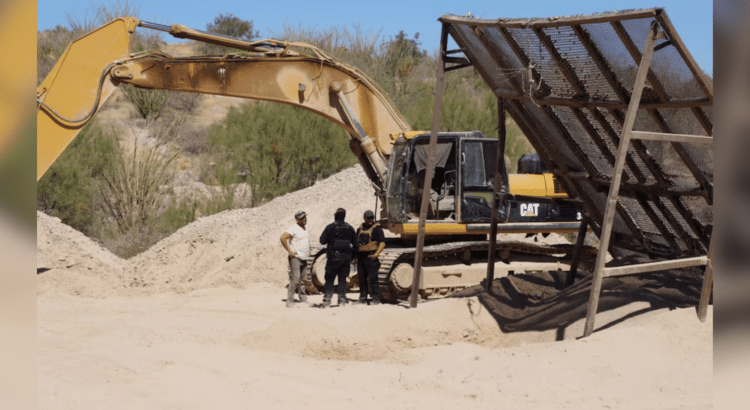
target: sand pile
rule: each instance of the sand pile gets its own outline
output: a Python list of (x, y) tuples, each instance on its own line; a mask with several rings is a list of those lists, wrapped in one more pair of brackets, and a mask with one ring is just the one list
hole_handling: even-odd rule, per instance
[[(98, 297), (140, 293), (181, 292), (223, 286), (243, 288), (249, 283), (262, 282), (282, 286), (288, 282), (285, 260), (285, 253), (279, 242), (279, 237), (294, 221), (293, 214), (302, 208), (308, 213), (308, 226), (313, 242), (317, 241), (325, 226), (333, 220), (333, 213), (338, 206), (347, 209), (347, 221), (356, 227), (366, 209), (374, 209), (376, 199), (370, 182), (361, 167), (357, 165), (336, 174), (305, 189), (279, 197), (260, 207), (228, 211), (201, 218), (159, 242), (143, 253), (126, 261), (119, 258), (73, 229), (42, 213), (38, 214), (38, 268), (41, 272), (40, 283), (44, 289), (48, 281), (54, 281), (56, 289), (67, 293)], [(63, 276), (70, 284), (61, 287), (57, 283)], [(103, 272), (86, 276), (92, 269)]]
[(333, 213), (338, 206), (348, 210), (347, 221), (353, 224), (357, 223), (366, 209), (374, 207), (375, 199), (370, 183), (360, 165), (343, 171), (308, 188), (279, 197), (260, 207), (228, 211), (201, 218), (161, 241), (145, 252), (130, 260), (134, 276), (146, 292), (182, 291), (227, 285), (242, 289), (249, 283), (264, 282), (282, 286), (288, 282), (285, 253), (278, 239), (287, 227), (295, 223), (293, 215), (297, 210), (304, 209), (308, 215), (308, 227), (312, 241), (316, 242), (324, 227), (333, 220)]
[(51, 289), (69, 294), (93, 297), (100, 297), (120, 293), (127, 285), (127, 273), (130, 269), (128, 261), (121, 259), (73, 228), (61, 223), (59, 218), (49, 216), (41, 212), (37, 212), (37, 254), (38, 292), (44, 292)]

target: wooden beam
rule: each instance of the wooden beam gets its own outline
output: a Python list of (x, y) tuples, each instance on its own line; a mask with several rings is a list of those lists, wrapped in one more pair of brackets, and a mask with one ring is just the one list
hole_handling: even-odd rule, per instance
[(697, 266), (705, 266), (708, 262), (707, 256), (701, 256), (697, 257), (671, 260), (631, 265), (605, 268), (603, 274), (604, 277), (608, 277), (623, 276), (641, 273), (674, 269)]
[[(507, 192), (506, 187), (507, 172), (505, 168), (505, 163), (504, 159), (506, 132), (505, 119), (504, 102), (502, 98), (498, 98), (497, 116), (498, 126), (498, 143), (496, 157), (496, 167), (494, 179), (492, 208), (490, 234), (490, 241), (488, 255), (488, 261), (486, 281), (486, 291), (491, 294), (491, 288), (494, 277), (494, 273), (495, 253), (498, 221), (497, 214), (501, 201), (507, 204), (505, 200)], [(508, 209), (505, 209), (506, 221)]]
[(661, 133), (655, 132), (633, 131), (631, 135), (633, 139), (649, 140), (656, 141), (682, 142), (684, 143), (713, 144), (713, 137), (696, 135), (682, 134)]
[(436, 86), (433, 115), (428, 153), (428, 159), (421, 204), (415, 256), (414, 272), (410, 297), (410, 308), (416, 308), (418, 299), (419, 284), (421, 283), (421, 276), (424, 242), (426, 217), (430, 201), (430, 187), (433, 179), (435, 167), (435, 156), (437, 149), (437, 143), (441, 110), (442, 97), (444, 88), (445, 67), (444, 66), (444, 53), (447, 47), (448, 28), (448, 24), (444, 23), (442, 27), (439, 59), (437, 67), (436, 80)]
[(707, 308), (712, 291), (713, 279), (713, 236), (710, 242), (704, 279), (703, 281), (700, 300), (698, 307), (698, 317), (701, 322), (705, 321), (707, 313)]
[(605, 261), (617, 207), (617, 202), (619, 187), (631, 137), (631, 133), (635, 122), (642, 93), (649, 70), (656, 36), (658, 32), (658, 25), (652, 24), (649, 30), (649, 34), (646, 42), (633, 89), (633, 93), (622, 130), (622, 136), (618, 147), (613, 175), (613, 179), (608, 196), (602, 226), (602, 231), (593, 278), (584, 332), (584, 337), (588, 337), (593, 331), (596, 312), (600, 295)]

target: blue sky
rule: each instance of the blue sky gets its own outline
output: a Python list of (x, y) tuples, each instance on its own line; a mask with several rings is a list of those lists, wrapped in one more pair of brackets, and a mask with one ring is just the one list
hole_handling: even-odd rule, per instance
[[(418, 2), (385, 0), (362, 3), (354, 1), (327, 0), (242, 2), (221, 0), (128, 0), (128, 4), (139, 7), (141, 20), (167, 25), (180, 24), (203, 30), (217, 15), (231, 13), (243, 19), (252, 21), (262, 37), (269, 37), (282, 31), (284, 24), (296, 27), (315, 28), (321, 30), (331, 27), (353, 28), (358, 25), (363, 32), (370, 35), (380, 32), (381, 38), (390, 38), (402, 30), (411, 38), (419, 31), (422, 48), (431, 53), (439, 47), (440, 24), (436, 19), (445, 14), (472, 15), (483, 18), (512, 18), (560, 16), (643, 8), (663, 7), (686, 45), (701, 68), (709, 73), (713, 73), (713, 54), (712, 1), (702, 0), (594, 0), (576, 1), (554, 0), (518, 1), (486, 0), (434, 0)], [(67, 24), (66, 14), (76, 18), (92, 17), (92, 8), (101, 5), (117, 4), (117, 0), (37, 0), (37, 19), (39, 31)], [(165, 41), (179, 41), (166, 35)], [(120, 5), (126, 0), (119, 0)]]

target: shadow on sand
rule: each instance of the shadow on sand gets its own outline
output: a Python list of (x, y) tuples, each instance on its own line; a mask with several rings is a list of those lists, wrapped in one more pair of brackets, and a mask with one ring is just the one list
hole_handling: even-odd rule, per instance
[[(562, 340), (568, 326), (586, 317), (591, 288), (592, 277), (590, 272), (579, 272), (573, 285), (565, 287), (566, 272), (540, 272), (513, 275), (493, 280), (490, 293), (485, 290), (486, 279), (482, 284), (466, 289), (450, 296), (454, 298), (476, 297), (494, 318), (503, 332), (545, 331), (557, 328), (558, 340)], [(617, 320), (595, 328), (595, 332), (610, 327), (636, 316), (659, 309), (667, 308), (671, 309), (697, 306), (700, 296), (703, 272), (696, 269), (655, 272), (632, 276), (604, 278), (597, 314), (622, 307), (637, 302), (648, 302), (650, 307), (634, 311)]]

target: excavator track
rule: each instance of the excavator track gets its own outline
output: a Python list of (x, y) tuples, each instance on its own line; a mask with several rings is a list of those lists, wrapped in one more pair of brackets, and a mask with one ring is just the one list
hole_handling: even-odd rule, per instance
[[(404, 246), (397, 242), (390, 242), (379, 256), (381, 264), (378, 274), (382, 302), (394, 302), (408, 298), (410, 292), (410, 288), (400, 286), (391, 279), (394, 269), (403, 264), (401, 269), (413, 272), (413, 263), (416, 252), (416, 247)], [(496, 242), (497, 260), (501, 260), (513, 266), (512, 262), (515, 256), (524, 255), (529, 256), (572, 255), (574, 248), (574, 244), (565, 244), (545, 245), (518, 241)], [(489, 248), (489, 241), (464, 241), (423, 246), (423, 256), (424, 260), (458, 256), (466, 252), (487, 252)], [(318, 294), (322, 290), (312, 282), (313, 264), (318, 255), (325, 252), (325, 246), (313, 245), (309, 257), (304, 260), (308, 262), (303, 280), (306, 289), (309, 294)], [(477, 283), (458, 285), (446, 283), (445, 286), (432, 287), (428, 293), (422, 288), (420, 292), (421, 297), (436, 296), (444, 297)], [(585, 253), (596, 253), (594, 248), (586, 247)]]
[[(394, 302), (408, 297), (410, 290), (398, 287), (391, 279), (392, 272), (399, 264), (408, 263), (413, 271), (413, 262), (416, 252), (416, 247), (391, 247), (387, 246), (381, 254), (381, 264), (378, 275), (382, 300)], [(518, 241), (498, 242), (495, 247), (500, 260), (511, 262), (513, 255), (557, 255), (562, 254), (569, 255), (573, 253), (574, 244), (542, 245)], [(458, 255), (466, 252), (489, 251), (489, 241), (467, 241), (423, 246), (423, 259), (443, 258)], [(445, 296), (467, 287), (463, 286), (457, 287), (447, 285), (443, 288), (433, 289), (431, 293)]]

